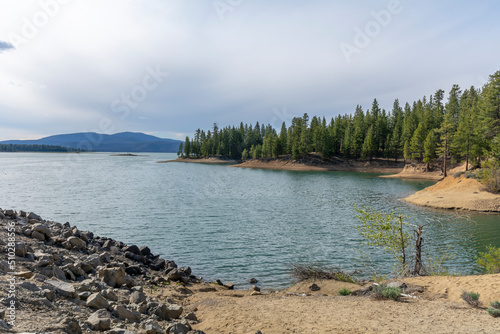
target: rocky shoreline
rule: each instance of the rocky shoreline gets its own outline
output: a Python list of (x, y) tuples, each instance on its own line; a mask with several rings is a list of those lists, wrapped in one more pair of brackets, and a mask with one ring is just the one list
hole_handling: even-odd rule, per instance
[[(198, 330), (193, 330), (191, 326), (197, 323), (197, 317), (192, 311), (182, 306), (183, 295), (190, 295), (186, 285), (200, 282), (201, 278), (192, 275), (190, 267), (178, 267), (174, 261), (163, 259), (153, 254), (147, 246), (128, 245), (109, 238), (96, 236), (90, 231), (80, 231), (77, 227), (45, 220), (33, 212), (0, 210), (0, 247), (2, 254), (0, 261), (0, 333), (29, 332), (64, 333), (103, 332), (113, 334), (145, 333), (150, 334), (168, 333), (187, 334), (203, 334)], [(156, 300), (151, 292), (163, 286), (172, 288), (172, 297), (163, 301)]]

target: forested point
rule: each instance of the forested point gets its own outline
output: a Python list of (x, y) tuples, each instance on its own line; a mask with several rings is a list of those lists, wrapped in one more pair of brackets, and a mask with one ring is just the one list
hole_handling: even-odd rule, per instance
[(65, 147), (53, 145), (43, 145), (29, 144), (31, 145), (23, 144), (0, 144), (0, 152), (87, 152), (84, 150)]
[(294, 117), (290, 125), (283, 123), (279, 132), (271, 126), (257, 123), (253, 125), (240, 123), (239, 127), (229, 126), (219, 129), (216, 122), (211, 130), (206, 131), (198, 129), (191, 140), (188, 136), (179, 147), (178, 155), (190, 157), (223, 157), (245, 160), (249, 158), (276, 158), (288, 154), (294, 159), (300, 159), (313, 152), (319, 153), (326, 162), (335, 156), (347, 159), (372, 159), (376, 157), (390, 158), (395, 160), (404, 159), (406, 164), (411, 161), (423, 162), (429, 164), (440, 160), (445, 174), (449, 163), (464, 162), (478, 167), (485, 161), (500, 163), (500, 70), (489, 76), (489, 81), (480, 89), (473, 86), (463, 91), (458, 85), (453, 85), (445, 101), (445, 93), (441, 88), (432, 95), (403, 105), (396, 98), (390, 112), (380, 108), (379, 104), (375, 98), (370, 109), (365, 110), (359, 104), (353, 114), (340, 115), (327, 121), (324, 117), (313, 116), (311, 120), (307, 113), (300, 117)]

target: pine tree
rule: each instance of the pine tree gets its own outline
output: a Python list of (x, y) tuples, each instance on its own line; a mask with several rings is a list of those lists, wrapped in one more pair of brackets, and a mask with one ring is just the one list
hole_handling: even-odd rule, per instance
[(356, 108), (353, 120), (352, 149), (353, 153), (358, 156), (360, 155), (362, 150), (363, 144), (365, 140), (366, 131), (365, 122), (365, 115), (362, 108), (359, 104)]
[(420, 122), (417, 128), (414, 133), (410, 142), (410, 149), (412, 153), (412, 157), (415, 158), (420, 161), (422, 160), (422, 155), (424, 151), (424, 142), (426, 138), (427, 134), (425, 127), (425, 123), (424, 122)]
[(375, 140), (374, 127), (375, 126), (371, 125), (368, 130), (363, 144), (362, 151), (361, 155), (362, 159), (367, 159), (365, 158), (369, 157), (371, 161), (373, 156), (376, 149), (377, 145)]
[(181, 142), (179, 145), (178, 151), (177, 154), (178, 156), (182, 156), (183, 158), (184, 154), (183, 149), (184, 144)]
[(460, 89), (458, 85), (453, 85), (449, 95), (447, 103), (445, 107), (445, 112), (443, 121), (441, 125), (440, 131), (441, 137), (441, 143), (440, 152), (443, 156), (443, 165), (444, 177), (448, 176), (447, 175), (447, 162), (450, 151), (450, 146), (452, 142), (454, 133), (456, 129), (458, 121), (458, 117), (460, 98)]
[(191, 149), (190, 140), (188, 136), (186, 136), (184, 147), (184, 152), (187, 158), (188, 157), (189, 157), (191, 153)]
[(425, 140), (424, 145), (424, 155), (423, 160), (427, 165), (427, 169), (429, 170), (430, 163), (432, 163), (436, 157), (437, 140), (435, 130), (431, 130), (428, 134)]
[(500, 133), (500, 70), (490, 76), (488, 83), (483, 88), (481, 95), (480, 111), (481, 113), (481, 124), (483, 136), (485, 136), (487, 140), (487, 147), (488, 151), (491, 147), (491, 143)]
[(285, 122), (283, 122), (282, 125), (279, 138), (280, 148), (278, 153), (277, 151), (277, 155), (289, 154), (289, 152), (287, 149), (287, 130)]
[(411, 153), (409, 141), (407, 140), (406, 142), (405, 140), (403, 152), (404, 162), (406, 165), (407, 161), (407, 160), (411, 159), (412, 156)]

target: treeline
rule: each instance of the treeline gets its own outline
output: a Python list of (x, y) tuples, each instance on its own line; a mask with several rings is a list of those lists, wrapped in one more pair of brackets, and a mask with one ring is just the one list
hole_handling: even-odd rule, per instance
[(0, 144), (0, 152), (83, 152), (86, 150), (70, 148), (60, 146), (52, 145), (20, 144)]
[(358, 105), (353, 114), (340, 115), (327, 121), (324, 117), (309, 117), (307, 113), (300, 117), (294, 117), (289, 127), (284, 121), (279, 131), (271, 126), (257, 123), (254, 126), (240, 123), (239, 127), (230, 126), (220, 129), (215, 123), (211, 130), (206, 131), (198, 129), (191, 140), (188, 136), (179, 148), (178, 155), (204, 157), (217, 156), (241, 159), (275, 157), (290, 155), (296, 160), (313, 152), (320, 153), (325, 161), (337, 155), (349, 159), (371, 159), (375, 157), (423, 161), (429, 164), (439, 157), (443, 159), (446, 168), (446, 160), (465, 161), (479, 165), (482, 159), (492, 155), (500, 157), (500, 72), (498, 70), (480, 90), (473, 86), (464, 90), (454, 84), (445, 100), (445, 92), (440, 89), (430, 96), (414, 102), (402, 105), (396, 98), (390, 112), (380, 108), (376, 98), (370, 109), (366, 110)]

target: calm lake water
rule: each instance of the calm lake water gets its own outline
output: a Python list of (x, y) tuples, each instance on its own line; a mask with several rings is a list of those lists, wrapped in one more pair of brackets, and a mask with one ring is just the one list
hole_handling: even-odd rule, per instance
[[(191, 266), (195, 274), (210, 280), (217, 278), (235, 283), (241, 289), (251, 277), (257, 278), (264, 288), (280, 288), (292, 282), (289, 272), (291, 263), (305, 261), (350, 269), (363, 269), (359, 252), (362, 240), (354, 227), (357, 221), (353, 204), (368, 206), (387, 211), (399, 208), (404, 213), (416, 218), (416, 223), (432, 223), (425, 228), (424, 239), (428, 251), (449, 246), (454, 258), (447, 263), (451, 269), (466, 274), (474, 273), (476, 255), (490, 244), (500, 247), (500, 215), (471, 215), (466, 219), (460, 214), (417, 207), (404, 203), (400, 199), (433, 183), (431, 182), (380, 178), (375, 174), (344, 172), (301, 172), (241, 169), (218, 165), (179, 163), (159, 164), (155, 161), (177, 158), (175, 154), (150, 154), (134, 157), (111, 156), (107, 154), (68, 154), (0, 153), (0, 207), (33, 211), (47, 219), (78, 226), (82, 230), (90, 230), (98, 235), (111, 237), (129, 244), (148, 245), (154, 252), (183, 266)], [(381, 252), (364, 248), (374, 259), (374, 263), (391, 270), (391, 260)]]

